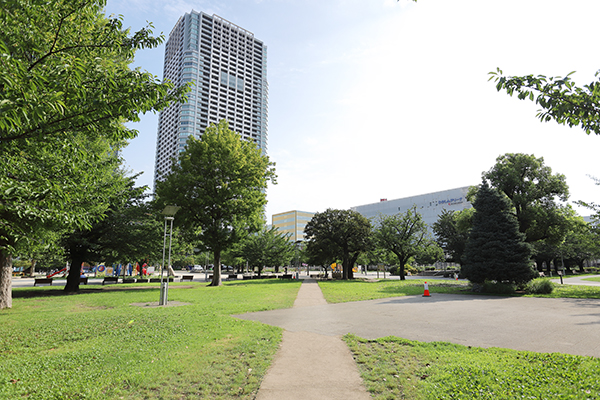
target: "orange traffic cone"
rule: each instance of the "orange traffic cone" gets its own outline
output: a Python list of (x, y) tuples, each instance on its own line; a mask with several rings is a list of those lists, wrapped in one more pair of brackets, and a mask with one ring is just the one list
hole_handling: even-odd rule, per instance
[(427, 282), (424, 282), (424, 292), (423, 297), (430, 297), (429, 289), (428, 286)]

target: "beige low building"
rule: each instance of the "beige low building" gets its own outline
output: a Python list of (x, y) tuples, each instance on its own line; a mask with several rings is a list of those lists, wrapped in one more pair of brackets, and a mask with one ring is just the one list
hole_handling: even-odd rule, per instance
[(304, 229), (307, 223), (311, 220), (315, 213), (295, 210), (272, 215), (272, 226), (276, 228), (281, 232), (288, 235), (289, 241), (304, 241)]

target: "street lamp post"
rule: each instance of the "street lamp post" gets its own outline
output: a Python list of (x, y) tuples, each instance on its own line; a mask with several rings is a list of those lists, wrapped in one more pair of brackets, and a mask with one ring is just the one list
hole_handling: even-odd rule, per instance
[(167, 230), (167, 225), (170, 221), (169, 245), (168, 260), (168, 265), (171, 266), (171, 254), (172, 236), (174, 215), (178, 211), (180, 207), (174, 206), (166, 206), (162, 213), (165, 217), (164, 237), (163, 248), (163, 256), (161, 268), (161, 276), (159, 306), (167, 305), (168, 301), (168, 281), (169, 283), (168, 274), (166, 281), (164, 281), (165, 259), (166, 246)]

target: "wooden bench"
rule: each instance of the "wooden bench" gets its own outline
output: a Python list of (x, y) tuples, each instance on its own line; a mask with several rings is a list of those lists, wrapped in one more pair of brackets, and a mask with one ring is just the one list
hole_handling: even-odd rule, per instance
[(230, 280), (233, 279), (237, 280), (238, 279), (238, 275), (236, 274), (228, 274), (228, 278), (226, 279)]
[(119, 277), (105, 277), (103, 280), (102, 285), (109, 284), (117, 284), (118, 282)]
[(181, 282), (186, 281), (191, 281), (189, 282), (193, 281), (193, 277), (195, 276), (191, 275), (183, 275), (181, 278)]
[(283, 274), (281, 277), (281, 279), (293, 279), (292, 276), (293, 278), (293, 274)]
[(38, 284), (42, 285), (43, 284), (47, 284), (52, 285), (53, 278), (35, 278), (34, 282), (34, 286), (38, 285)]
[(86, 285), (88, 284), (88, 277), (80, 277), (80, 282), (78, 283)]

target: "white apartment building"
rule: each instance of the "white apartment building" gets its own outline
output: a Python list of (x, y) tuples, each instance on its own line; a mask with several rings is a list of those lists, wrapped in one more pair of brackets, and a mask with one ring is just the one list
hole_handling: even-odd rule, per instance
[(193, 81), (192, 89), (185, 104), (174, 104), (160, 113), (157, 138), (154, 183), (163, 179), (171, 170), (172, 159), (184, 150), (187, 141), (190, 136), (200, 137), (210, 123), (216, 123), (223, 119), (228, 120), (230, 129), (242, 135), (243, 138), (254, 141), (265, 155), (267, 151), (267, 120), (268, 88), (266, 68), (267, 54), (267, 47), (250, 32), (216, 15), (211, 16), (202, 12), (191, 11), (180, 18), (170, 34), (165, 47), (163, 80), (170, 80), (177, 86)]

